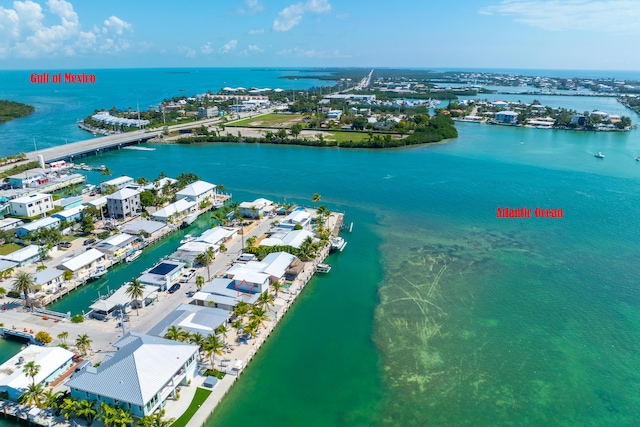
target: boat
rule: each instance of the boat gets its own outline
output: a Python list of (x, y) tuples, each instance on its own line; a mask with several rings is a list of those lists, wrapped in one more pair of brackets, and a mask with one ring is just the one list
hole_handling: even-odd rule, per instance
[(637, 158), (636, 156), (636, 161), (640, 161), (640, 156), (638, 156)]
[(140, 250), (135, 250), (126, 256), (125, 261), (129, 263), (135, 261), (142, 253), (142, 251)]
[(183, 222), (183, 226), (185, 226), (185, 227), (192, 224), (198, 217), (200, 215), (197, 213), (192, 213), (188, 215), (187, 215)]
[(184, 244), (192, 241), (195, 240), (195, 237), (190, 234), (186, 234), (182, 240), (181, 239), (180, 244)]
[(594, 155), (595, 157), (599, 158), (603, 158), (606, 156), (601, 152), (600, 151)]
[(347, 244), (347, 243), (342, 237), (336, 236), (332, 241), (330, 250), (333, 251), (340, 251), (340, 252), (344, 249)]
[(327, 264), (319, 263), (316, 267), (316, 272), (321, 273), (329, 273), (331, 269), (331, 265)]
[(103, 266), (98, 266), (95, 271), (95, 272), (90, 275), (89, 277), (91, 280), (95, 280), (98, 279), (107, 273), (107, 269)]

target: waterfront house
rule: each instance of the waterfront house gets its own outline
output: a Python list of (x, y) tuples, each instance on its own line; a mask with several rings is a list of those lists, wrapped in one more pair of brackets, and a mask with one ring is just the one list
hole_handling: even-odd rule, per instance
[(30, 233), (44, 228), (53, 228), (58, 227), (61, 219), (54, 217), (47, 217), (39, 220), (24, 224), (16, 229), (16, 233), (17, 237), (21, 238), (26, 236)]
[[(242, 278), (236, 273), (243, 270), (251, 270), (268, 275), (271, 284), (284, 279), (287, 270), (296, 258), (294, 255), (284, 252), (276, 252), (269, 254), (261, 261), (250, 261), (243, 264), (235, 264), (228, 269), (225, 276), (239, 281)], [(265, 288), (259, 291), (262, 292), (269, 288)]]
[[(73, 363), (72, 359), (74, 355), (71, 351), (58, 347), (47, 347), (30, 345), (18, 353), (5, 362), (0, 367), (0, 393), (7, 393), (9, 399), (16, 400), (24, 393), (32, 382), (46, 386), (48, 385), (63, 373), (70, 369)], [(32, 361), (40, 367), (37, 374), (32, 378), (23, 373), (24, 364)]]
[(143, 285), (152, 285), (157, 287), (161, 290), (165, 290), (171, 287), (171, 285), (179, 279), (184, 269), (185, 265), (184, 263), (175, 261), (163, 261), (148, 271), (141, 275), (138, 279)]
[(158, 286), (145, 285), (142, 289), (142, 297), (136, 301), (132, 301), (131, 296), (127, 294), (128, 284), (126, 283), (110, 295), (100, 298), (90, 305), (91, 313), (91, 317), (99, 320), (103, 320), (114, 313), (117, 315), (121, 311), (128, 313), (131, 307), (135, 307), (135, 305), (139, 305), (144, 308), (158, 298)]
[(15, 175), (9, 176), (9, 183), (13, 189), (21, 189), (25, 188), (34, 187), (41, 185), (47, 184), (50, 180), (45, 170), (41, 168), (34, 168)]
[(64, 210), (69, 209), (82, 205), (83, 200), (82, 196), (76, 196), (74, 197), (70, 197), (57, 200), (53, 201), (54, 206), (61, 206)]
[(182, 199), (170, 204), (164, 208), (157, 211), (152, 214), (153, 219), (160, 222), (169, 223), (181, 222), (187, 215), (196, 211), (198, 207), (196, 202), (185, 199)]
[(214, 256), (219, 255), (219, 246), (199, 241), (191, 241), (182, 245), (173, 253), (169, 256), (169, 260), (181, 262), (185, 264), (185, 267), (190, 268), (194, 266), (196, 262), (196, 258), (201, 254), (207, 252), (210, 248), (214, 248)]
[(81, 205), (52, 214), (52, 218), (57, 218), (68, 223), (76, 222), (81, 220), (82, 216), (82, 211), (87, 207), (85, 206)]
[(223, 310), (232, 311), (236, 304), (241, 301), (250, 304), (254, 304), (257, 300), (260, 294), (258, 293), (250, 293), (242, 291), (237, 288), (233, 279), (227, 278), (215, 278), (209, 282), (199, 291), (193, 295), (193, 304), (198, 306), (218, 308)]
[(100, 191), (104, 193), (108, 186), (114, 186), (118, 191), (134, 183), (134, 179), (130, 177), (126, 176), (121, 176), (104, 182), (100, 184)]
[(265, 213), (272, 211), (274, 207), (272, 201), (263, 198), (259, 198), (251, 202), (243, 202), (239, 204), (240, 213), (243, 217), (250, 218), (259, 218), (265, 215)]
[(5, 255), (0, 255), (0, 259), (15, 262), (19, 268), (36, 262), (40, 260), (40, 247), (37, 245), (30, 245)]
[(75, 278), (81, 278), (88, 277), (96, 268), (101, 262), (105, 260), (106, 255), (97, 249), (92, 248), (72, 258), (65, 261), (56, 268), (63, 270), (68, 270), (72, 272)]
[(3, 273), (8, 270), (12, 270), (13, 271), (18, 264), (17, 262), (0, 259), (0, 273)]
[(185, 199), (189, 201), (197, 203), (198, 207), (203, 201), (209, 201), (215, 204), (215, 194), (216, 185), (201, 180), (193, 183), (187, 186), (182, 190), (176, 193), (177, 200)]
[(260, 243), (261, 246), (291, 246), (296, 248), (300, 248), (304, 241), (310, 238), (316, 241), (318, 240), (313, 232), (304, 229), (300, 230), (283, 229), (279, 228), (267, 238), (263, 239)]
[(25, 223), (21, 220), (16, 218), (5, 218), (1, 220), (0, 221), (0, 230), (5, 230), (14, 229), (19, 226), (24, 224)]
[(226, 325), (231, 311), (219, 308), (189, 304), (182, 304), (167, 315), (148, 331), (148, 334), (162, 337), (166, 334), (170, 327), (174, 326), (190, 333), (199, 333), (204, 336), (215, 333), (215, 330), (222, 325)]
[(268, 290), (270, 282), (270, 275), (259, 270), (246, 266), (246, 264), (237, 264), (233, 266), (226, 272), (225, 277), (229, 279), (233, 279), (233, 287), (239, 292), (243, 293), (258, 294)]
[(94, 245), (94, 248), (108, 255), (112, 259), (122, 259), (127, 253), (136, 249), (140, 240), (139, 236), (135, 236), (124, 233), (119, 233), (108, 238)]
[(84, 205), (98, 209), (99, 209), (103, 208), (107, 206), (107, 200), (106, 196), (103, 196), (99, 197), (84, 203)]
[(14, 199), (9, 202), (11, 214), (15, 216), (32, 217), (39, 215), (43, 215), (47, 212), (53, 209), (53, 203), (52, 196), (48, 194), (39, 193), (35, 193), (30, 195)]
[(140, 215), (142, 208), (140, 200), (140, 191), (125, 188), (107, 196), (107, 207), (108, 215), (112, 218), (119, 219), (123, 219)]
[(118, 406), (126, 410), (130, 410), (132, 415), (139, 418), (153, 413), (164, 406), (166, 399), (170, 397), (176, 398), (176, 387), (187, 387), (197, 372), (197, 357), (199, 349), (197, 345), (186, 344), (144, 334), (129, 333), (112, 345), (118, 349), (114, 354), (107, 354), (99, 367), (88, 367), (67, 382), (72, 398), (79, 400), (97, 401), (97, 407), (103, 402), (112, 406)]
[(494, 118), (494, 122), (495, 122), (499, 124), (514, 125), (518, 123), (517, 122), (518, 113), (517, 113), (513, 111), (500, 111), (495, 114)]
[(166, 231), (167, 225), (161, 222), (148, 220), (139, 219), (139, 220), (134, 221), (124, 224), (121, 230), (123, 232), (132, 235), (144, 235), (145, 238), (154, 239)]
[(225, 243), (234, 237), (237, 233), (237, 229), (230, 229), (222, 227), (214, 227), (203, 232), (195, 241), (202, 242), (218, 246)]
[(278, 226), (279, 228), (294, 229), (297, 225), (305, 229), (309, 229), (311, 222), (311, 215), (302, 208), (298, 208), (289, 214), (282, 220)]
[(141, 187), (144, 190), (158, 192), (162, 193), (164, 188), (168, 185), (176, 183), (178, 181), (175, 179), (166, 177), (154, 181)]
[(47, 269), (36, 272), (33, 278), (34, 280), (34, 290), (49, 293), (54, 293), (58, 288), (62, 287), (63, 281), (63, 271), (57, 269), (51, 268), (47, 268)]

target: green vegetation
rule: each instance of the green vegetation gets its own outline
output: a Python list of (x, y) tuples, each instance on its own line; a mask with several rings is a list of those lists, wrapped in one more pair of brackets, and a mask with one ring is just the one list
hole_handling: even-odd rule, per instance
[(82, 314), (78, 314), (71, 317), (71, 322), (74, 323), (80, 323), (84, 322), (84, 317)]
[(213, 391), (202, 388), (197, 388), (196, 392), (193, 399), (191, 403), (187, 409), (180, 418), (178, 418), (170, 427), (185, 427), (189, 421), (197, 411), (201, 405)]
[(304, 116), (301, 114), (281, 114), (274, 113), (270, 114), (267, 114), (226, 124), (229, 127), (233, 126), (244, 127), (273, 127), (291, 122), (302, 120)]
[(22, 248), (23, 247), (19, 245), (14, 243), (6, 243), (2, 245), (0, 245), (0, 255), (6, 255), (16, 251)]
[(5, 100), (0, 100), (0, 123), (3, 123), (13, 119), (27, 116), (35, 111), (35, 107), (17, 102)]
[(14, 175), (24, 172), (24, 171), (40, 167), (39, 162), (33, 161), (25, 164), (14, 166), (13, 168), (0, 172), (0, 180), (8, 177)]
[(204, 373), (203, 375), (206, 376), (211, 376), (215, 377), (219, 379), (223, 379), (226, 374), (216, 369), (207, 369)]

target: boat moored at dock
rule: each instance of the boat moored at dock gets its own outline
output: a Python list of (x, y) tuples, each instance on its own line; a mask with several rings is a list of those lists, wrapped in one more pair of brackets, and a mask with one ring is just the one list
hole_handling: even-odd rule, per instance
[(316, 266), (316, 272), (321, 273), (329, 273), (332, 267), (328, 264), (320, 263)]
[(338, 251), (343, 251), (347, 244), (347, 243), (342, 237), (338, 236), (336, 236), (332, 241), (330, 250), (333, 252)]

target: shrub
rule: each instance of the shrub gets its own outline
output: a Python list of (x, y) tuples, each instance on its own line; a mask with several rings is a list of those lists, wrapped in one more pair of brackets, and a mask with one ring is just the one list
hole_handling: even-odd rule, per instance
[(44, 344), (48, 344), (52, 342), (52, 338), (48, 332), (44, 331), (40, 331), (35, 335), (35, 339), (40, 342)]
[(71, 322), (74, 323), (82, 323), (84, 320), (84, 316), (80, 314), (78, 314), (71, 317)]

